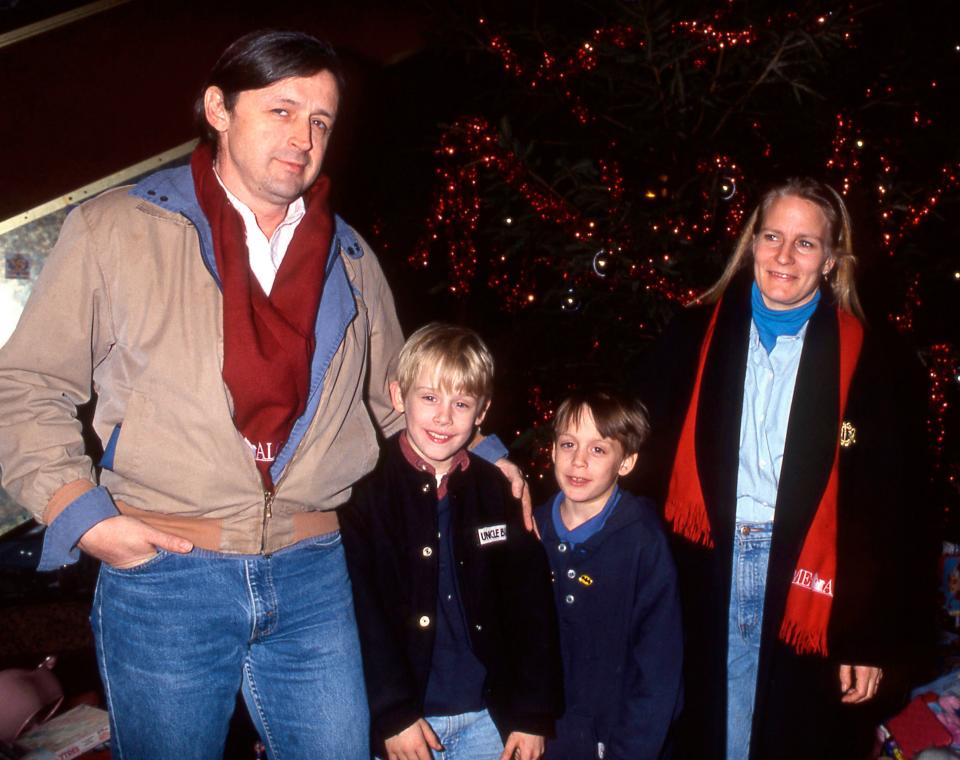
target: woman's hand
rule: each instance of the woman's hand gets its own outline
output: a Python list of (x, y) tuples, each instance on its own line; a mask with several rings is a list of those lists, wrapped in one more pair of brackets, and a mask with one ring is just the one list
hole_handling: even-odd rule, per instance
[(396, 735), (385, 740), (388, 760), (432, 760), (430, 748), (443, 752), (443, 748), (431, 726), (425, 719), (421, 718)]
[(854, 704), (865, 702), (871, 699), (876, 695), (882, 675), (882, 669), (870, 666), (850, 665), (841, 665), (839, 669), (839, 677), (843, 703)]
[(540, 760), (545, 750), (545, 740), (543, 736), (514, 731), (509, 734), (500, 760)]

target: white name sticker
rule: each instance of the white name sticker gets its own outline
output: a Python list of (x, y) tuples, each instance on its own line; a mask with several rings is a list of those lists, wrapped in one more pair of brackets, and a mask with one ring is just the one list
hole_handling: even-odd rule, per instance
[(478, 528), (478, 535), (481, 546), (491, 543), (505, 541), (507, 537), (506, 523)]

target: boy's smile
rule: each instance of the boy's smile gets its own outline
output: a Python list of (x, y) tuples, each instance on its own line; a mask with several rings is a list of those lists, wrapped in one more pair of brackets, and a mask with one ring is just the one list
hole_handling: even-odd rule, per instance
[(477, 426), (482, 422), (489, 403), (470, 394), (444, 388), (440, 378), (434, 376), (431, 368), (423, 368), (420, 372), (415, 382), (404, 396), (396, 380), (390, 384), (391, 398), (395, 409), (405, 414), (408, 441), (416, 452), (439, 473), (445, 473), (449, 468), (452, 457), (469, 443)]

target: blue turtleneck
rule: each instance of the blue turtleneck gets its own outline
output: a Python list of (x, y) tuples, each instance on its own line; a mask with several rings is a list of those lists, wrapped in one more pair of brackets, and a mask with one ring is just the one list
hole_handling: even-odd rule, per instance
[(760, 341), (768, 355), (776, 345), (777, 338), (782, 335), (796, 335), (814, 312), (819, 302), (821, 295), (818, 288), (813, 297), (807, 304), (786, 310), (774, 310), (766, 306), (758, 286), (754, 280), (751, 296), (752, 317), (757, 329)]

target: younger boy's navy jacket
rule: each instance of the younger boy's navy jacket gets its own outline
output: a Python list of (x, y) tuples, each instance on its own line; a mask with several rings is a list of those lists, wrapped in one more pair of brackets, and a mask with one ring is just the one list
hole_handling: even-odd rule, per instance
[[(535, 537), (523, 528), (520, 503), (511, 496), (509, 484), (496, 467), (470, 454), (468, 468), (451, 471), (447, 483), (458, 585), (473, 651), (486, 668), (485, 704), (503, 737), (516, 730), (550, 736), (563, 705), (561, 661), (547, 557)], [(431, 473), (417, 471), (406, 461), (396, 435), (387, 441), (375, 471), (357, 486), (351, 503), (340, 511), (342, 537), (352, 582), (370, 711), (373, 749), (383, 755), (383, 741), (422, 717), (436, 630), (439, 543), (436, 481)]]
[(662, 757), (666, 752), (668, 730), (682, 703), (682, 631), (675, 567), (653, 503), (622, 490), (620, 499), (601, 530), (575, 548), (560, 541), (551, 517), (552, 500), (536, 509), (535, 518), (552, 567), (563, 659), (566, 711), (557, 725), (557, 739), (548, 743), (544, 760), (583, 760), (602, 757), (606, 760), (645, 760)]

